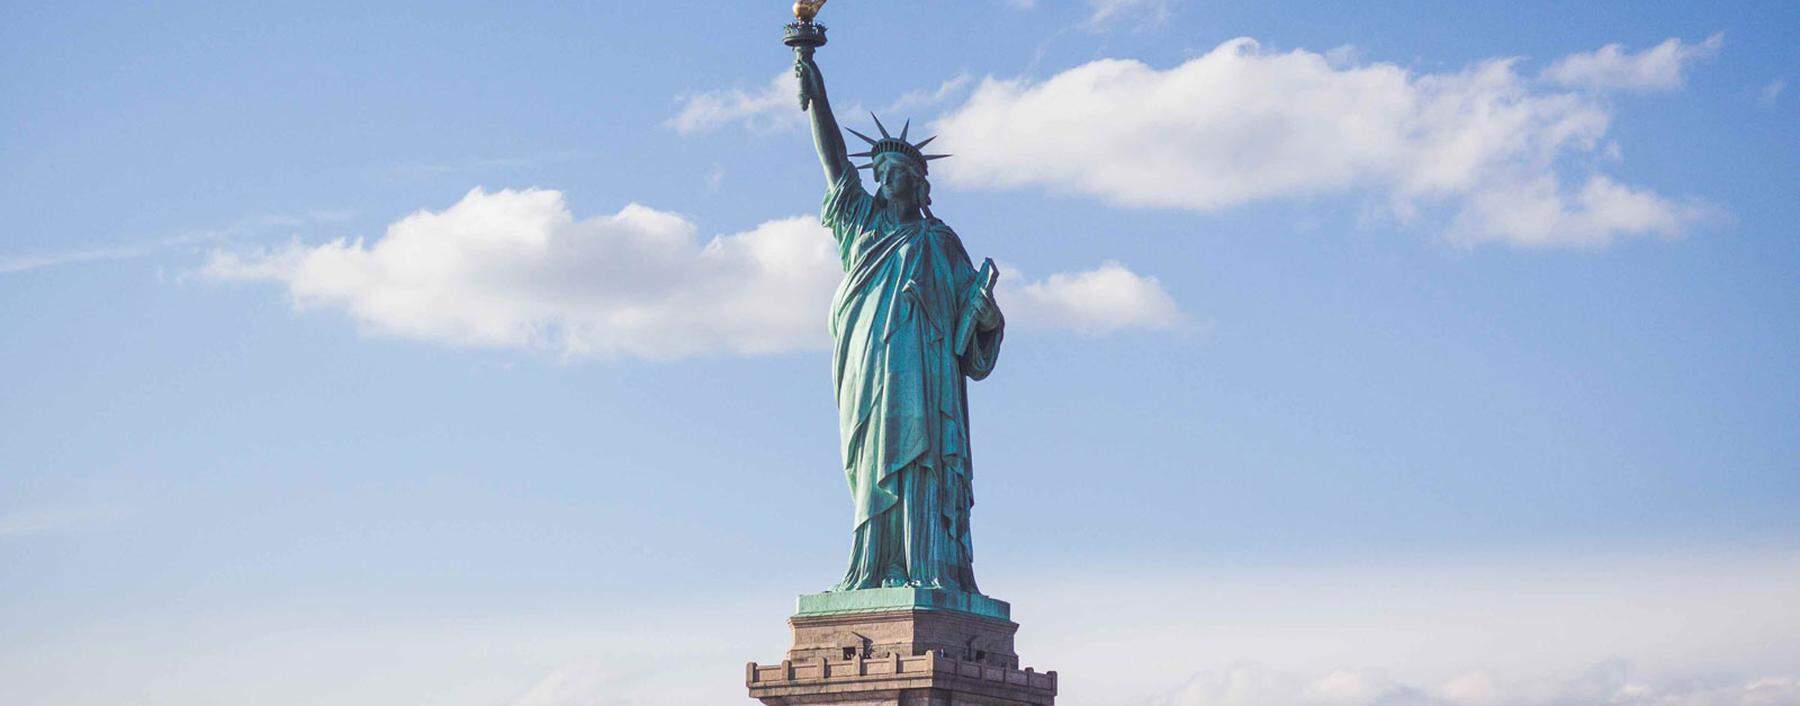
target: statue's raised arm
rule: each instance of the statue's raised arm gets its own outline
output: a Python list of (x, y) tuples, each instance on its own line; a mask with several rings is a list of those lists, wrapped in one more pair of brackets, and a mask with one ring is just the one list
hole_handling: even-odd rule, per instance
[(815, 145), (823, 168), (828, 188), (836, 186), (844, 176), (854, 172), (841, 131), (830, 105), (821, 73), (813, 57), (814, 47), (796, 47), (796, 71), (799, 82), (801, 108), (810, 112)]

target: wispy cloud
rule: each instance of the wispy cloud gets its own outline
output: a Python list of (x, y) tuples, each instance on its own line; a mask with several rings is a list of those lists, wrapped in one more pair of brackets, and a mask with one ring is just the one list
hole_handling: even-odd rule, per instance
[(958, 97), (974, 83), (974, 75), (962, 73), (942, 83), (935, 89), (917, 89), (903, 94), (884, 110), (890, 113), (900, 113), (938, 106), (954, 98)]
[[(733, 126), (755, 133), (764, 133), (797, 130), (807, 126), (808, 115), (798, 107), (798, 82), (791, 71), (783, 71), (761, 89), (730, 88), (688, 93), (677, 98), (681, 108), (663, 124), (683, 135), (702, 134)], [(935, 88), (910, 90), (881, 109), (882, 113), (902, 114), (936, 107), (963, 95), (974, 82), (974, 75), (963, 73), (948, 79)], [(846, 118), (865, 115), (866, 105), (853, 100), (836, 105), (837, 113)]]
[(1782, 94), (1786, 87), (1787, 83), (1785, 79), (1776, 79), (1764, 85), (1760, 92), (1760, 98), (1763, 103), (1767, 104), (1772, 103)]
[(714, 702), (724, 691), (682, 668), (629, 665), (618, 659), (592, 659), (573, 662), (556, 669), (509, 702), (506, 706), (594, 706), (598, 704), (696, 704)]
[(97, 528), (118, 520), (125, 514), (120, 507), (108, 505), (82, 505), (78, 506), (56, 506), (18, 509), (0, 515), (0, 540), (73, 532)]
[(9, 274), (65, 265), (93, 262), (125, 260), (147, 257), (173, 249), (219, 243), (276, 229), (296, 227), (310, 223), (345, 221), (351, 215), (341, 211), (318, 211), (303, 216), (267, 215), (247, 218), (225, 227), (193, 231), (172, 236), (139, 242), (73, 248), (65, 250), (24, 254), (0, 255), (0, 274)]
[(406, 178), (427, 178), (458, 174), (512, 171), (546, 165), (577, 161), (592, 157), (591, 153), (575, 150), (566, 150), (539, 154), (501, 157), (476, 158), (438, 162), (401, 164), (391, 168), (394, 175)]
[(0, 274), (14, 273), (67, 264), (140, 258), (166, 248), (199, 242), (198, 238), (168, 238), (166, 239), (138, 245), (88, 248), (37, 254), (0, 256)]
[(751, 130), (764, 132), (798, 128), (805, 125), (806, 117), (798, 102), (798, 79), (790, 69), (778, 74), (760, 89), (730, 88), (689, 93), (679, 98), (680, 111), (664, 124), (683, 135), (708, 132), (728, 125), (737, 124)]
[[(740, 88), (721, 88), (679, 95), (680, 110), (663, 125), (685, 135), (700, 135), (732, 126), (757, 133), (797, 130), (806, 127), (806, 113), (799, 109), (799, 84), (793, 72), (782, 72), (759, 90)], [(906, 113), (933, 108), (964, 94), (977, 78), (971, 74), (959, 74), (933, 88), (913, 88), (882, 109), (883, 113)], [(837, 113), (845, 118), (866, 115), (867, 107), (857, 101), (837, 104)]]
[[(1629, 236), (1677, 236), (1711, 213), (1708, 207), (1619, 182), (1598, 169), (1614, 110), (1608, 102), (1583, 91), (1567, 92), (1518, 74), (1516, 59), (1496, 59), (1456, 72), (1417, 74), (1391, 63), (1357, 63), (1352, 53), (1273, 52), (1241, 37), (1171, 69), (1157, 69), (1138, 61), (1109, 59), (1092, 62), (1041, 80), (988, 78), (932, 129), (945, 135), (940, 145), (959, 156), (943, 169), (953, 184), (1000, 188), (1033, 186), (1091, 195), (1122, 206), (1216, 211), (1262, 200), (1363, 193), (1385, 202), (1385, 212), (1405, 222), (1434, 205), (1451, 209), (1447, 238), (1460, 243), (1500, 242), (1533, 247), (1596, 247)], [(1567, 66), (1630, 64), (1656, 67), (1626, 74), (1664, 80), (1699, 52), (1675, 43), (1676, 50), (1614, 57), (1604, 50)], [(1567, 79), (1601, 81), (1612, 69), (1566, 68)]]
[(1100, 28), (1124, 24), (1133, 24), (1139, 26), (1161, 24), (1171, 17), (1175, 0), (1087, 0), (1092, 10), (1087, 21), (1089, 28)]

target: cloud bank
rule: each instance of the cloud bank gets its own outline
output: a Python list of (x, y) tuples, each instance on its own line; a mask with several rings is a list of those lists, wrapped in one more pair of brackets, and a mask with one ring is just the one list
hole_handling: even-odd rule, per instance
[(1118, 205), (1214, 211), (1264, 200), (1353, 193), (1373, 196), (1396, 218), (1411, 219), (1430, 206), (1450, 210), (1449, 238), (1467, 244), (1495, 241), (1525, 246), (1593, 247), (1627, 236), (1678, 236), (1703, 215), (1705, 209), (1616, 181), (1596, 166), (1617, 148), (1606, 140), (1613, 112), (1598, 89), (1616, 86), (1647, 90), (1677, 86), (1684, 65), (1715, 50), (1721, 40), (1716, 36), (1697, 46), (1675, 40), (1637, 55), (1612, 47), (1563, 59), (1539, 81), (1519, 74), (1515, 59), (1496, 59), (1448, 73), (1416, 73), (1391, 63), (1353, 63), (1342, 52), (1270, 51), (1248, 38), (1234, 39), (1174, 68), (1158, 69), (1134, 60), (1103, 59), (1040, 80), (988, 78), (935, 126), (947, 151), (957, 154), (942, 170), (953, 184), (997, 188), (1038, 187), (1093, 196)]
[[(744, 232), (700, 240), (696, 226), (684, 216), (634, 204), (612, 215), (577, 220), (557, 190), (487, 191), (477, 188), (443, 211), (420, 211), (391, 224), (375, 242), (342, 239), (314, 246), (297, 244), (261, 252), (216, 251), (201, 272), (220, 281), (273, 281), (286, 287), (297, 308), (342, 310), (371, 333), (464, 346), (550, 350), (571, 358), (627, 356), (660, 359), (715, 353), (758, 354), (825, 347), (827, 308), (842, 273), (829, 233), (811, 216), (772, 220)], [(1012, 322), (1028, 328), (1063, 329), (1092, 334), (1135, 328), (1171, 328), (1180, 322), (1179, 310), (1157, 281), (1111, 262), (1091, 271), (1053, 275), (1041, 281), (1005, 281), (1021, 305), (1014, 311), (1006, 293), (1000, 299)]]
[[(1395, 561), (1331, 567), (1144, 564), (1131, 570), (1099, 565), (1082, 577), (1054, 565), (1035, 565), (1027, 575), (991, 565), (988, 575), (1025, 614), (1024, 663), (1062, 673), (1060, 702), (1092, 706), (1790, 706), (1800, 702), (1800, 616), (1791, 608), (1800, 560), (1791, 550), (1743, 551), (1658, 545), (1639, 555), (1523, 555), (1454, 566)], [(511, 604), (426, 605), (403, 593), (346, 602), (343, 609), (320, 612), (313, 594), (196, 609), (177, 605), (135, 616), (127, 631), (105, 621), (37, 632), (36, 639), (0, 642), (0, 693), (24, 705), (371, 704), (431, 702), (443, 706), (684, 706), (743, 702), (742, 662), (778, 659), (784, 646), (781, 605), (791, 598), (791, 577), (752, 576), (728, 596), (704, 586), (661, 586), (543, 601), (530, 611)], [(1130, 584), (1134, 599), (1094, 612), (1094, 596)], [(611, 609), (629, 601), (639, 610)]]
[(1615, 661), (1597, 665), (1575, 678), (1541, 683), (1500, 680), (1485, 672), (1470, 672), (1433, 685), (1412, 684), (1397, 680), (1379, 670), (1347, 669), (1307, 677), (1248, 663), (1199, 674), (1154, 702), (1152, 706), (1789, 706), (1800, 702), (1800, 678), (1782, 676), (1740, 680), (1649, 680), (1632, 673), (1624, 662)]

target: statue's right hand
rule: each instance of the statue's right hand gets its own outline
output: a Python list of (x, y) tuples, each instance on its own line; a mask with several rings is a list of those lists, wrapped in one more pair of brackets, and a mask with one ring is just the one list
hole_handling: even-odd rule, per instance
[(796, 59), (795, 72), (798, 79), (798, 85), (800, 105), (802, 110), (809, 110), (813, 101), (817, 99), (820, 93), (820, 85), (819, 76), (816, 65), (812, 62), (810, 57), (802, 56)]

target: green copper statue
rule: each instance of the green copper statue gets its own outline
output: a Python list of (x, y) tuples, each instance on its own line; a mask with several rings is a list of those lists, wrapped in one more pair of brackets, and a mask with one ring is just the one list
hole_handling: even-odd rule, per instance
[[(870, 145), (868, 151), (849, 155), (813, 56), (825, 33), (807, 18), (789, 28), (788, 43), (795, 47), (802, 108), (810, 111), (814, 139), (828, 185), (821, 218), (834, 235), (846, 275), (834, 299), (829, 327), (835, 342), (833, 360), (844, 469), (855, 507), (855, 531), (848, 571), (833, 591), (899, 587), (932, 588), (975, 593), (969, 518), (973, 503), (967, 380), (981, 380), (994, 371), (1005, 325), (991, 292), (996, 277), (991, 260), (977, 270), (955, 232), (932, 215), (927, 163), (940, 157), (920, 152), (930, 139), (914, 144), (907, 141), (910, 124), (895, 138), (876, 119), (880, 140), (850, 131)], [(873, 196), (865, 190), (851, 157), (868, 157), (879, 189)]]

